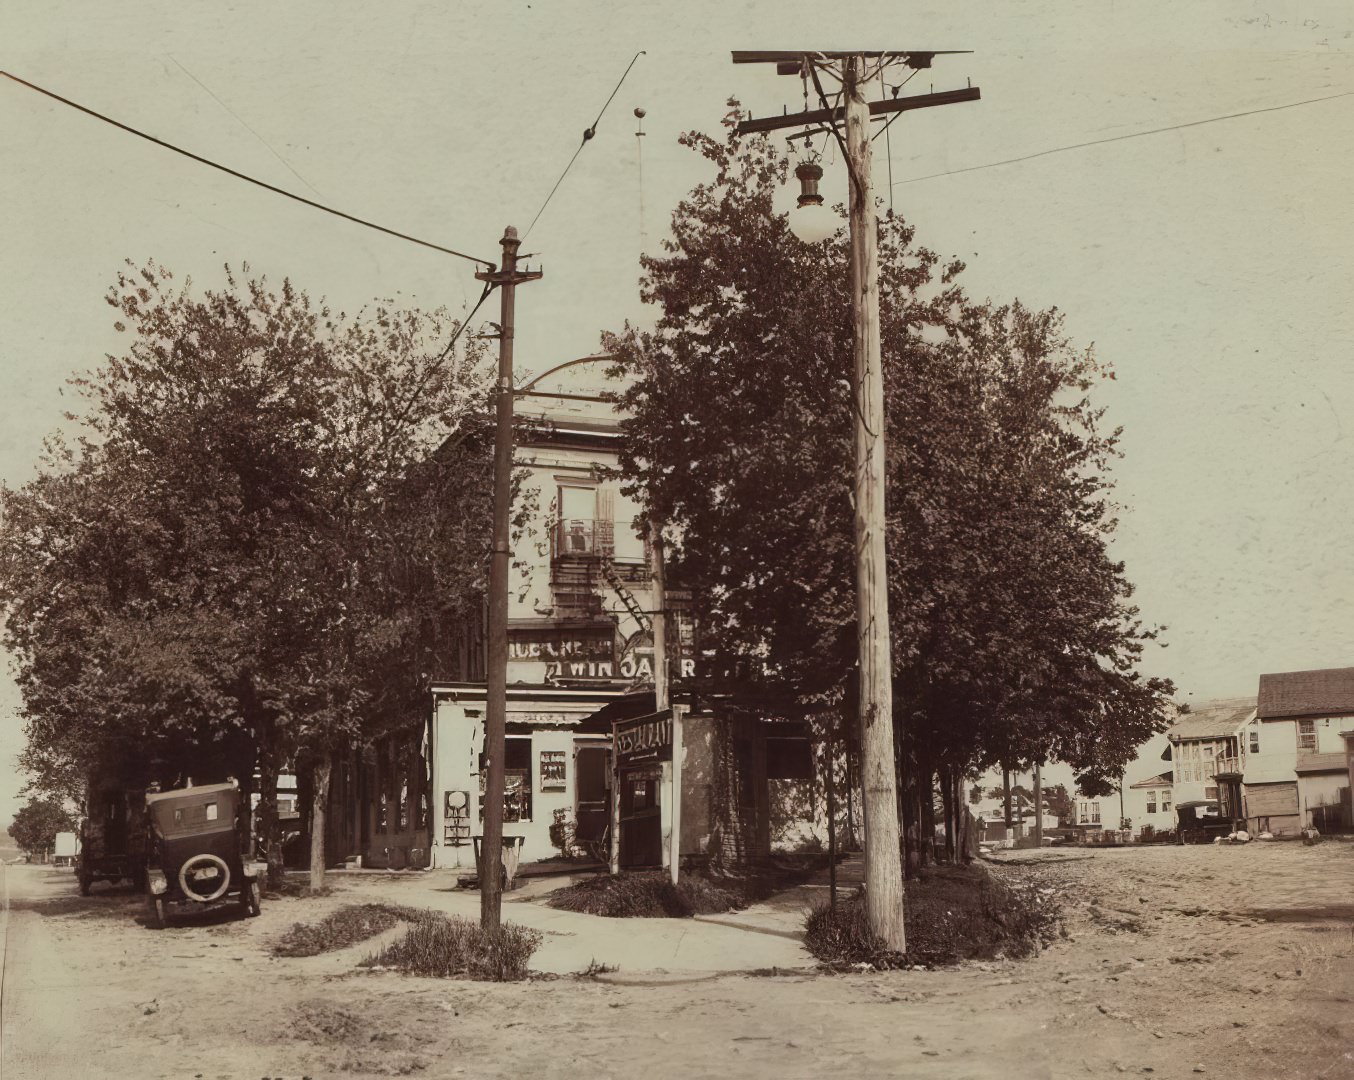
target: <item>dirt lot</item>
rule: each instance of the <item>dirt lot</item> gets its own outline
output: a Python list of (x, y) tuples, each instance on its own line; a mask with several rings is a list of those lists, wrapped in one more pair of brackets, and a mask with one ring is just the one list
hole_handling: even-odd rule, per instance
[(123, 892), (80, 898), (70, 877), (39, 868), (8, 867), (10, 906), (3, 1002), (3, 1077), (278, 1078), (410, 1075), (432, 1077), (803, 1077), (1042, 1078), (1117, 1076), (1268, 1078), (1354, 1077), (1354, 844), (1327, 842), (1309, 849), (1296, 844), (1088, 851), (1049, 864), (1004, 866), (996, 872), (1035, 876), (1067, 899), (1067, 938), (1033, 960), (972, 965), (952, 970), (833, 976), (805, 974), (694, 979), (669, 975), (627, 984), (560, 978), (510, 985), (442, 982), (354, 970), (367, 949), (305, 960), (272, 960), (266, 946), (294, 920), (315, 918), (343, 902), (375, 897), (418, 903), (418, 877), (348, 879), (330, 899), (275, 901), (257, 920), (197, 922), (155, 933), (138, 923), (139, 900)]

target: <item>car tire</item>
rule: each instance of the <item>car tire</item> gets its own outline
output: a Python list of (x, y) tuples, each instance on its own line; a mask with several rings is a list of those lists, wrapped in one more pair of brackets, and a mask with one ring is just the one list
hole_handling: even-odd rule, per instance
[(82, 896), (90, 896), (92, 884), (92, 879), (83, 875), (79, 879), (79, 891)]
[(242, 894), (242, 903), (248, 917), (258, 917), (261, 913), (261, 887), (257, 879), (250, 879), (246, 884)]
[[(214, 901), (224, 895), (229, 889), (231, 881), (231, 873), (225, 861), (215, 854), (203, 853), (188, 859), (181, 865), (178, 876), (178, 884), (184, 895), (189, 899), (203, 903)], [(201, 893), (195, 887), (189, 876), (195, 868), (200, 866), (208, 866), (216, 868), (219, 878), (219, 883), (211, 892)]]

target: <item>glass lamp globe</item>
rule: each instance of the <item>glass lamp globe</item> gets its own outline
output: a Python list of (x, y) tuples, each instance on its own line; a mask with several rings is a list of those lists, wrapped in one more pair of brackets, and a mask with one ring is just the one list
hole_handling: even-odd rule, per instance
[(803, 161), (796, 167), (795, 174), (801, 185), (797, 208), (788, 215), (790, 230), (803, 242), (811, 244), (821, 242), (833, 236), (841, 226), (841, 219), (824, 205), (822, 196), (818, 193), (817, 186), (823, 172), (821, 166), (813, 161)]
[(802, 203), (799, 208), (789, 214), (789, 226), (798, 239), (807, 244), (819, 243), (832, 237), (842, 225), (841, 219), (833, 212), (823, 205), (821, 200), (815, 203)]

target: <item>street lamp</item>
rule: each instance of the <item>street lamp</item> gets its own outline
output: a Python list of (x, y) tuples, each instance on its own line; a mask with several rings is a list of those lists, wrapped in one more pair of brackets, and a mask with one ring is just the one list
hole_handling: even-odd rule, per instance
[(832, 237), (842, 227), (842, 220), (824, 204), (823, 196), (818, 192), (818, 183), (823, 175), (823, 170), (816, 160), (803, 160), (796, 166), (795, 175), (800, 181), (801, 191), (798, 197), (796, 210), (788, 214), (791, 231), (803, 242), (810, 244), (819, 243)]

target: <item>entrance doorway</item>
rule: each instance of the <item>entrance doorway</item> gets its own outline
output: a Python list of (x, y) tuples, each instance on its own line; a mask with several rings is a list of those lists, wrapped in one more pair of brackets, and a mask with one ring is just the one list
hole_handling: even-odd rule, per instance
[(621, 769), (620, 778), (620, 841), (619, 860), (622, 868), (656, 867), (662, 865), (662, 831), (660, 787), (662, 778), (662, 768), (658, 763)]
[(577, 842), (587, 850), (603, 850), (610, 819), (610, 750), (605, 746), (578, 746), (576, 753), (575, 832)]

